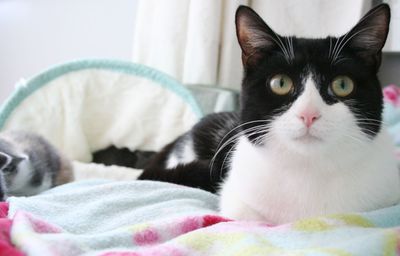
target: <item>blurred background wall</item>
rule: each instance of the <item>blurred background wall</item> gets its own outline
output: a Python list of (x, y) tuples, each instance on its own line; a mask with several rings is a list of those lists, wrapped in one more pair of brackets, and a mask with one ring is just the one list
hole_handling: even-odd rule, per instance
[(23, 77), (28, 78), (47, 68), (66, 61), (83, 58), (114, 58), (126, 60), (130, 60), (132, 55), (133, 34), (137, 0), (10, 0), (0, 0), (0, 103), (11, 92), (16, 81)]

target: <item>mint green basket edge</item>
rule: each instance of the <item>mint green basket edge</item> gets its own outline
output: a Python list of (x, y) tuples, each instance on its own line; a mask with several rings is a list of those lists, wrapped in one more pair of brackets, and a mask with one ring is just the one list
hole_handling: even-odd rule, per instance
[(87, 59), (85, 60), (76, 60), (52, 67), (28, 80), (26, 84), (15, 89), (11, 95), (5, 101), (0, 108), (0, 130), (4, 127), (5, 123), (12, 113), (18, 106), (24, 100), (37, 90), (45, 86), (50, 82), (65, 74), (88, 69), (95, 69), (108, 70), (143, 77), (155, 82), (165, 88), (174, 92), (186, 102), (190, 105), (194, 113), (200, 118), (204, 115), (199, 104), (190, 91), (177, 81), (165, 73), (144, 65), (126, 61), (105, 59)]

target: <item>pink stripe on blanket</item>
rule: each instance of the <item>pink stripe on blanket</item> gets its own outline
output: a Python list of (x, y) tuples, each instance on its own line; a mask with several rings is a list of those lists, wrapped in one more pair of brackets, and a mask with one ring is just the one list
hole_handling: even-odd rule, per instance
[(0, 256), (23, 256), (24, 254), (13, 246), (11, 242), (10, 236), (10, 232), (12, 224), (12, 220), (7, 218), (8, 212), (8, 203), (4, 202), (0, 202)]
[(159, 242), (159, 235), (157, 230), (150, 228), (149, 228), (135, 234), (134, 237), (134, 242), (138, 245), (150, 245)]
[(101, 254), (101, 256), (162, 256), (166, 255), (173, 256), (180, 256), (187, 255), (187, 253), (183, 253), (180, 249), (176, 248), (172, 245), (164, 244), (167, 242), (182, 235), (207, 227), (220, 223), (232, 221), (229, 219), (215, 215), (206, 215), (202, 216), (189, 216), (182, 218), (180, 218), (172, 222), (168, 222), (167, 226), (162, 225), (162, 226), (149, 225), (142, 230), (138, 231), (133, 234), (133, 243), (142, 247), (135, 252), (123, 251), (112, 251)]
[(207, 227), (221, 222), (226, 222), (233, 221), (230, 219), (215, 215), (207, 215), (203, 217), (203, 227)]
[(213, 225), (222, 222), (226, 222), (231, 220), (219, 216), (213, 215), (206, 215), (204, 216), (199, 216), (187, 217), (176, 222), (172, 227), (167, 230), (161, 227), (150, 226), (138, 232), (133, 235), (133, 240), (134, 244), (143, 246), (144, 245), (152, 245), (162, 243), (165, 239), (169, 237), (173, 237), (188, 233), (195, 230)]

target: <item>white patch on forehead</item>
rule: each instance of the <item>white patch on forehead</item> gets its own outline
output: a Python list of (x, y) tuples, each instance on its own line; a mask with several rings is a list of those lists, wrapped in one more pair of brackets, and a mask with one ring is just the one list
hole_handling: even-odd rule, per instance
[(299, 97), (295, 102), (295, 107), (305, 108), (310, 107), (322, 107), (327, 105), (323, 100), (317, 88), (317, 85), (310, 72), (308, 75), (303, 81), (304, 88), (303, 91)]
[(306, 92), (306, 91), (310, 93), (313, 92), (317, 92), (318, 94), (317, 86), (315, 81), (311, 73), (309, 73), (307, 77), (303, 80), (304, 86), (304, 92)]

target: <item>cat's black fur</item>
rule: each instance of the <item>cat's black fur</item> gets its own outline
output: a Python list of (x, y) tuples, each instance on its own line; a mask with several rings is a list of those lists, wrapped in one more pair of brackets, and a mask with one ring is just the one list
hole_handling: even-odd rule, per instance
[[(217, 190), (220, 183), (229, 170), (229, 154), (235, 142), (224, 144), (243, 130), (252, 142), (263, 133), (253, 134), (244, 130), (257, 126), (256, 120), (269, 120), (287, 110), (303, 91), (302, 81), (307, 74), (311, 74), (325, 103), (331, 105), (339, 101), (347, 105), (358, 119), (362, 120), (358, 124), (362, 131), (372, 139), (380, 130), (380, 121), (382, 117), (382, 94), (380, 84), (377, 78), (377, 73), (381, 60), (381, 51), (387, 36), (390, 13), (388, 5), (382, 4), (372, 10), (348, 33), (339, 38), (333, 37), (322, 39), (309, 39), (290, 37), (282, 37), (273, 32), (255, 12), (249, 8), (242, 6), (238, 8), (236, 15), (237, 36), (242, 49), (242, 57), (244, 68), (244, 78), (242, 84), (240, 113), (221, 113), (208, 116), (203, 119), (190, 131), (167, 146), (158, 154), (144, 171), (139, 179), (161, 180), (204, 189), (213, 192)], [(181, 164), (171, 169), (166, 169), (166, 161), (171, 154), (175, 154), (184, 147), (185, 142), (188, 138), (192, 139), (196, 160), (187, 164)], [(284, 96), (274, 94), (268, 85), (273, 76), (282, 73), (288, 75), (296, 86), (292, 92)], [(350, 95), (341, 98), (332, 93), (330, 86), (333, 79), (339, 75), (351, 76), (356, 88)], [(345, 44), (337, 59), (333, 58), (332, 51), (337, 50), (341, 47), (340, 41)], [(288, 49), (286, 58), (279, 41)], [(294, 55), (289, 49), (292, 44)], [(258, 42), (262, 46), (255, 46)]]
[(145, 151), (137, 150), (132, 152), (127, 148), (118, 148), (114, 146), (111, 146), (106, 148), (99, 150), (93, 153), (92, 162), (107, 165), (105, 166), (113, 165), (118, 162), (118, 165), (131, 168), (142, 169), (146, 167), (151, 157), (157, 153), (153, 151)]
[[(185, 185), (193, 187), (198, 187), (213, 192), (217, 191), (218, 185), (227, 172), (229, 165), (229, 159), (225, 159), (234, 145), (233, 142), (227, 144), (218, 154), (213, 165), (211, 166), (211, 160), (219, 148), (233, 136), (239, 133), (241, 129), (235, 129), (240, 122), (239, 113), (227, 112), (207, 115), (187, 133), (181, 136), (176, 140), (165, 147), (152, 159), (142, 174), (138, 179), (157, 180)], [(166, 170), (165, 166), (168, 158), (172, 150), (180, 152), (184, 146), (185, 141), (188, 137), (193, 138), (193, 143), (196, 155), (198, 156), (198, 160), (189, 164), (182, 164), (173, 169)], [(224, 136), (228, 134), (229, 132), (229, 136)]]

